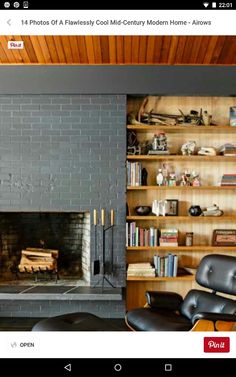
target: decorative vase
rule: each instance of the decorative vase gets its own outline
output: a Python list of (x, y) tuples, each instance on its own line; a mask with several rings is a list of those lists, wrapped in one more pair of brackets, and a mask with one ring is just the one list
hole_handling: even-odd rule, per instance
[(159, 168), (158, 173), (156, 177), (156, 182), (158, 186), (161, 186), (163, 183), (164, 178), (162, 173), (162, 169), (160, 169)]
[(142, 170), (141, 179), (142, 186), (147, 186), (147, 181), (148, 173), (146, 169), (147, 168), (143, 168)]
[(192, 205), (189, 209), (188, 211), (191, 216), (200, 216), (202, 213), (201, 207), (198, 205)]

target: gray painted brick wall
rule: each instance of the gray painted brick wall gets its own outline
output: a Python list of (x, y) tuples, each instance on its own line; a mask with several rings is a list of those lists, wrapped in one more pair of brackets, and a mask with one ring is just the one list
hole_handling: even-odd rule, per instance
[[(117, 286), (125, 286), (125, 182), (126, 178), (125, 169), (126, 141), (126, 95), (7, 95), (0, 97), (0, 211), (88, 211), (92, 212), (95, 207), (100, 212), (101, 208), (106, 208), (106, 223), (109, 224), (108, 214), (112, 208), (115, 209), (114, 250), (115, 273), (109, 279)], [(94, 228), (91, 226), (91, 264), (94, 258)], [(92, 284), (96, 282), (99, 277), (91, 277)], [(107, 244), (107, 254), (109, 258), (109, 238)], [(99, 228), (98, 243), (101, 247)]]

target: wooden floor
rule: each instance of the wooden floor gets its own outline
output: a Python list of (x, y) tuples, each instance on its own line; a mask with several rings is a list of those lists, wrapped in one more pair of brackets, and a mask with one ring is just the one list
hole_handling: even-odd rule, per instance
[[(31, 331), (32, 327), (38, 322), (44, 318), (10, 318), (0, 317), (0, 331)], [(110, 324), (120, 328), (120, 331), (129, 331), (123, 319), (106, 319)]]

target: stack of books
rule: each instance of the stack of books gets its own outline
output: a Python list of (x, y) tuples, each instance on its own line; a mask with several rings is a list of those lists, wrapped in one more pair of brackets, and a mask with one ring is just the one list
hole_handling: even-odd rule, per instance
[(223, 145), (220, 150), (220, 153), (224, 155), (225, 156), (236, 156), (236, 144), (227, 143)]
[(236, 174), (225, 174), (222, 176), (221, 185), (222, 186), (235, 186), (236, 184)]
[(161, 246), (174, 247), (178, 246), (178, 230), (176, 229), (162, 229), (160, 230), (161, 234), (159, 240), (159, 245)]
[(161, 277), (175, 277), (177, 276), (178, 262), (178, 256), (171, 253), (167, 255), (169, 256), (161, 257), (158, 255), (154, 255), (154, 263), (156, 274), (156, 276)]
[(133, 263), (128, 265), (127, 274), (127, 276), (133, 276), (150, 277), (155, 277), (155, 268), (150, 264), (152, 263)]

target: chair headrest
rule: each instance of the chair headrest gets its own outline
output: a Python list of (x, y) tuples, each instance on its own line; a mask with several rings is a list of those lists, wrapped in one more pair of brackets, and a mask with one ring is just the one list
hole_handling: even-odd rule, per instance
[(196, 280), (199, 285), (206, 287), (219, 292), (226, 293), (234, 295), (236, 294), (236, 257), (223, 255), (211, 254), (203, 257), (197, 270), (196, 276)]

